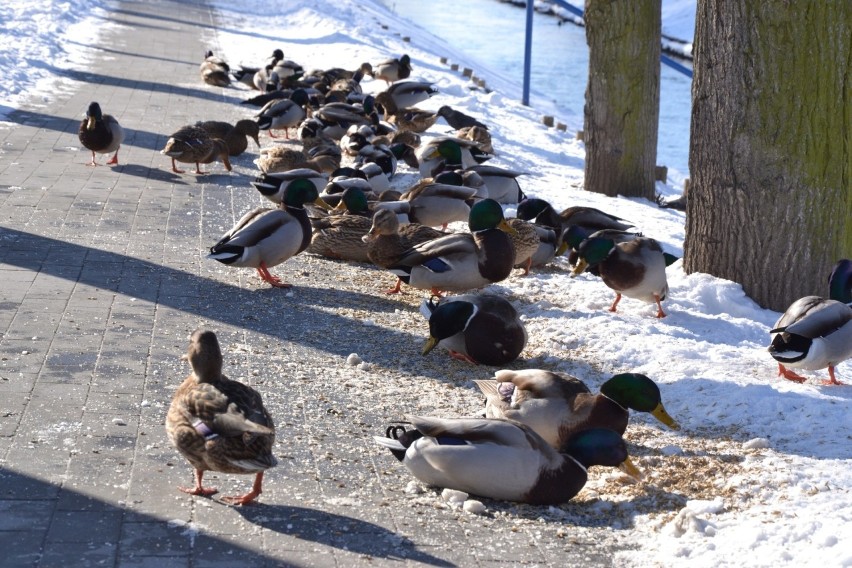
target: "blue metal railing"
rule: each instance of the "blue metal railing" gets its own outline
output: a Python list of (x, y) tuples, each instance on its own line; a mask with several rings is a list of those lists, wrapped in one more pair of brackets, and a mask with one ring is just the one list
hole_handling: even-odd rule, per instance
[[(526, 5), (526, 23), (525, 46), (523, 86), (522, 104), (529, 106), (530, 81), (531, 71), (532, 31), (534, 8), (534, 0), (527, 0)], [(665, 54), (661, 54), (660, 59), (662, 63), (691, 78), (694, 76), (692, 70)], [(567, 10), (580, 18), (584, 16), (583, 9), (568, 3), (563, 0), (550, 0), (555, 4)]]

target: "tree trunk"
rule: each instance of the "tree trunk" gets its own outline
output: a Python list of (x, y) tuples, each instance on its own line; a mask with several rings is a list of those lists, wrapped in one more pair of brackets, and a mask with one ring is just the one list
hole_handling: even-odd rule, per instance
[(797, 3), (781, 0), (699, 0), (696, 23), (690, 156), (691, 187), (688, 199), (684, 265), (687, 272), (705, 272), (741, 283), (746, 293), (763, 306), (780, 311), (804, 295), (827, 295), (827, 277), (837, 259), (852, 256), (852, 96), (852, 3), (813, 0)]
[(655, 200), (655, 174), (659, 107), (661, 0), (586, 0), (585, 12), (586, 36), (590, 54), (588, 84), (586, 94), (584, 129), (586, 151), (585, 170), (585, 189), (611, 196), (623, 195)]

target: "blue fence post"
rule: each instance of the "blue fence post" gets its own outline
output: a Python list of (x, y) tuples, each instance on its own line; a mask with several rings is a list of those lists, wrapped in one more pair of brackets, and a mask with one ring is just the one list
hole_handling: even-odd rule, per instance
[(526, 5), (526, 23), (525, 46), (524, 67), (522, 105), (529, 106), (530, 85), (532, 39), (533, 23), (534, 0), (527, 0)]

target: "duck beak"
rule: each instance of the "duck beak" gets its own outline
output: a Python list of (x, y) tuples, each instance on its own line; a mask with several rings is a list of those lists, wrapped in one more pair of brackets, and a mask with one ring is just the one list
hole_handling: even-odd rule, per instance
[(643, 477), (641, 472), (632, 462), (629, 457), (616, 467), (620, 470), (632, 478), (637, 481), (642, 481)]
[(95, 126), (96, 121), (94, 116), (87, 116), (87, 124), (86, 129), (88, 130), (92, 130)]
[(517, 236), (518, 234), (517, 230), (510, 226), (504, 218), (498, 226), (498, 228), (511, 235)]
[(567, 251), (569, 247), (568, 243), (564, 242), (561, 242), (555, 253), (555, 256), (562, 256)]
[(327, 211), (331, 211), (333, 210), (331, 206), (320, 197), (318, 197), (313, 203), (317, 206)]
[(655, 409), (651, 411), (651, 414), (658, 420), (669, 427), (674, 430), (680, 430), (680, 426), (667, 412), (660, 402)]
[(572, 271), (570, 275), (572, 278), (584, 272), (588, 266), (588, 262), (581, 258), (580, 258), (576, 266)]
[(422, 353), (423, 356), (427, 355), (431, 350), (435, 348), (440, 341), (434, 337), (430, 336), (426, 342), (423, 348)]
[(347, 208), (342, 199), (331, 211), (338, 212), (343, 212), (347, 210)]

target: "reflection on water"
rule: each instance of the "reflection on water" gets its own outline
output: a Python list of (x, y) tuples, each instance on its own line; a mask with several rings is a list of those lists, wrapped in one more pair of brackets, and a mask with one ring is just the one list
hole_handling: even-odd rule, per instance
[[(517, 84), (519, 94), (523, 79), (525, 13), (523, 9), (493, 0), (382, 0), (389, 8), (446, 41), (455, 49), (482, 63)], [(532, 90), (551, 100), (575, 122), (572, 126), (581, 127), (588, 68), (588, 50), (585, 40), (585, 29), (569, 23), (559, 24), (557, 18), (536, 14), (534, 18), (531, 81)], [(672, 180), (676, 182), (687, 176), (691, 79), (665, 66), (661, 68), (660, 120), (657, 164), (668, 165)], [(674, 169), (682, 175), (672, 174)]]

